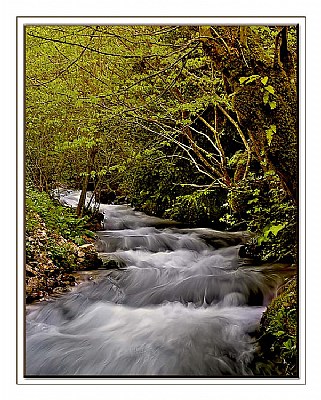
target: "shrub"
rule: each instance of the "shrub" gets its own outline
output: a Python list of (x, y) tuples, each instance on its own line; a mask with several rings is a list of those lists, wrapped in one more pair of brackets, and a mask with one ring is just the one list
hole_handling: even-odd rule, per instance
[(257, 373), (260, 373), (279, 376), (297, 376), (298, 372), (297, 335), (297, 321), (298, 317), (297, 302), (297, 282), (296, 278), (292, 278), (286, 286), (284, 292), (274, 299), (268, 307), (262, 318), (258, 335), (258, 343), (260, 347), (259, 354), (256, 361)]
[(27, 187), (26, 194), (26, 234), (31, 233), (38, 227), (41, 220), (45, 223), (46, 228), (61, 235), (66, 239), (71, 240), (78, 244), (81, 242), (82, 235), (88, 233), (89, 237), (92, 232), (87, 231), (85, 227), (88, 219), (88, 215), (83, 218), (78, 218), (72, 209), (63, 206), (53, 199), (45, 192), (40, 192)]
[(166, 210), (165, 216), (194, 226), (198, 225), (214, 227), (218, 229), (224, 228), (224, 224), (220, 220), (223, 214), (221, 204), (225, 199), (225, 192), (219, 189), (215, 190), (208, 190), (196, 191), (190, 194), (183, 195), (176, 198), (173, 206)]
[(238, 223), (243, 222), (245, 228), (251, 231), (257, 235), (255, 241), (255, 252), (263, 261), (272, 260), (292, 262), (297, 262), (297, 208), (293, 200), (289, 199), (281, 188), (279, 182), (274, 174), (270, 173), (269, 177), (250, 174), (247, 179), (239, 182), (237, 186), (231, 189), (228, 195), (229, 212), (221, 219), (232, 227)]

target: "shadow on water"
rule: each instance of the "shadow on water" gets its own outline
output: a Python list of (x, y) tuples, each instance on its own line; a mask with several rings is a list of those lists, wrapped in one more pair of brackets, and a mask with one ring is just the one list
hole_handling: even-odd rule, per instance
[[(172, 221), (166, 221), (137, 212), (127, 206), (102, 205), (101, 210), (104, 214), (104, 231), (98, 232), (97, 248), (103, 259), (115, 259), (123, 268), (97, 271), (94, 280), (80, 285), (74, 290), (58, 299), (28, 308), (26, 320), (26, 376), (194, 376), (223, 377), (252, 376), (251, 363), (256, 348), (252, 335), (259, 323), (263, 311), (274, 296), (288, 269), (283, 265), (258, 267), (240, 264), (238, 253), (247, 236), (244, 232), (231, 233), (214, 231), (209, 229), (179, 229)], [(72, 192), (62, 198), (65, 204), (73, 206), (79, 194)]]

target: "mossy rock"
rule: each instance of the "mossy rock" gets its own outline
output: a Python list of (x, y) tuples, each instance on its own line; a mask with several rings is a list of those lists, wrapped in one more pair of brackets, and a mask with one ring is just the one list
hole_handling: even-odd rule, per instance
[(79, 248), (82, 250), (78, 253), (79, 256), (77, 269), (82, 270), (95, 270), (101, 267), (102, 267), (103, 263), (101, 259), (99, 257), (97, 251), (93, 248), (89, 247), (85, 248), (83, 246)]
[(108, 269), (116, 269), (125, 268), (126, 264), (121, 261), (116, 259), (104, 258), (102, 260), (102, 266), (99, 268)]
[(258, 334), (258, 339), (259, 351), (255, 361), (255, 372), (259, 375), (265, 375), (291, 377), (298, 377), (297, 329), (298, 310), (297, 293), (297, 280), (295, 276), (287, 282), (280, 291), (282, 292), (273, 300), (264, 313), (262, 317)]

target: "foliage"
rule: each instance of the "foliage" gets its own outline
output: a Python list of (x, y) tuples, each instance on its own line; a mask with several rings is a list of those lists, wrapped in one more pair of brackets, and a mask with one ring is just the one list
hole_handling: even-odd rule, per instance
[[(51, 199), (47, 193), (37, 191), (28, 186), (26, 193), (26, 260), (25, 270), (26, 288), (26, 299), (28, 303), (46, 298), (54, 292), (62, 293), (75, 284), (75, 277), (70, 273), (83, 269), (95, 269), (100, 267), (102, 263), (92, 245), (88, 245), (94, 233), (85, 229), (86, 218), (77, 219), (73, 211), (62, 206)], [(86, 243), (87, 246), (79, 248), (78, 246)]]
[(250, 174), (246, 180), (239, 183), (238, 187), (230, 191), (228, 195), (228, 202), (230, 210), (226, 213), (222, 219), (232, 227), (241, 222), (243, 223), (244, 228), (256, 233), (255, 245), (255, 253), (265, 260), (296, 262), (298, 257), (297, 250), (297, 208), (293, 201), (289, 200), (284, 191), (280, 190), (280, 185), (278, 179), (275, 174), (269, 173), (269, 183), (261, 176)]
[[(64, 279), (64, 273), (89, 267), (93, 267), (98, 265), (99, 261), (95, 252), (91, 252), (90, 247), (86, 249), (85, 253), (79, 250), (78, 246), (91, 242), (95, 236), (94, 232), (88, 230), (86, 227), (88, 223), (88, 216), (80, 219), (76, 217), (75, 210), (62, 206), (54, 200), (45, 192), (40, 192), (27, 186), (26, 195), (26, 262), (29, 267), (29, 271), (31, 275), (38, 274), (43, 270), (45, 274), (54, 275), (60, 274)], [(44, 284), (48, 279), (44, 278)]]
[(131, 156), (127, 161), (125, 165), (121, 170), (121, 176), (119, 177), (121, 190), (130, 198), (133, 206), (148, 213), (162, 216), (167, 208), (170, 207), (176, 196), (182, 192), (182, 188), (178, 185), (168, 184), (174, 180), (179, 180), (182, 175), (184, 175), (184, 170), (175, 159), (166, 155), (166, 148), (161, 144), (156, 150), (143, 150)]
[(46, 252), (54, 264), (62, 268), (66, 271), (69, 271), (77, 268), (75, 249), (70, 243), (66, 242), (62, 244), (57, 242), (57, 238), (53, 237), (48, 237), (45, 246)]
[(286, 285), (284, 291), (271, 302), (263, 316), (258, 334), (258, 343), (260, 347), (259, 355), (256, 360), (256, 366), (258, 374), (262, 373), (277, 376), (298, 376), (297, 349), (297, 323), (298, 319), (297, 300), (297, 283), (294, 277)]
[[(297, 134), (297, 106), (296, 79), (297, 27), (247, 26), (61, 26), (30, 26), (26, 27), (26, 143), (27, 177), (38, 189), (47, 191), (61, 183), (86, 190), (89, 184), (96, 190), (105, 189), (127, 195), (136, 207), (158, 215), (166, 215), (195, 224), (212, 223), (228, 224), (233, 229), (249, 229), (258, 234), (258, 243), (264, 259), (296, 258)], [(203, 190), (220, 187), (225, 194), (216, 198), (215, 194)], [(63, 226), (66, 233), (71, 232), (70, 226)], [(229, 211), (224, 208), (227, 194)], [(219, 211), (219, 198), (223, 203)]]
[(175, 201), (172, 207), (166, 210), (165, 216), (185, 223), (189, 225), (211, 227), (217, 229), (222, 229), (226, 226), (219, 220), (222, 216), (223, 212), (221, 204), (223, 203), (226, 198), (226, 194), (224, 190), (217, 188), (219, 189), (193, 191), (192, 193), (176, 197)]
[[(47, 229), (60, 235), (65, 239), (74, 241), (77, 244), (83, 244), (84, 242), (83, 235), (92, 235), (92, 233), (85, 228), (88, 218), (88, 216), (78, 220), (73, 210), (58, 204), (45, 192), (39, 192), (31, 188), (27, 188), (26, 195), (26, 233), (31, 234), (35, 229), (39, 227), (39, 216), (41, 221), (43, 221)], [(55, 252), (59, 252), (57, 249)]]

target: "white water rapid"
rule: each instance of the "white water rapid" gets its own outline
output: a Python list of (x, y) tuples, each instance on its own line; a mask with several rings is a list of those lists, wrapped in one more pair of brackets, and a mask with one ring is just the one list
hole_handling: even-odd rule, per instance
[[(57, 299), (31, 307), (26, 315), (26, 377), (97, 377), (134, 376), (233, 377), (254, 375), (250, 366), (255, 350), (255, 344), (252, 335), (258, 325), (263, 311), (273, 296), (281, 278), (279, 274), (255, 267), (245, 266), (239, 260), (238, 251), (245, 237), (245, 233), (233, 233), (219, 232), (208, 229), (181, 229), (172, 223), (134, 211), (131, 207), (124, 205), (101, 205), (100, 211), (104, 213), (104, 231), (98, 232), (97, 248), (103, 259), (115, 259), (121, 267), (113, 270), (100, 270), (97, 279), (80, 285), (71, 292)], [(79, 193), (71, 192), (63, 197), (64, 203), (73, 207), (77, 204)]]

